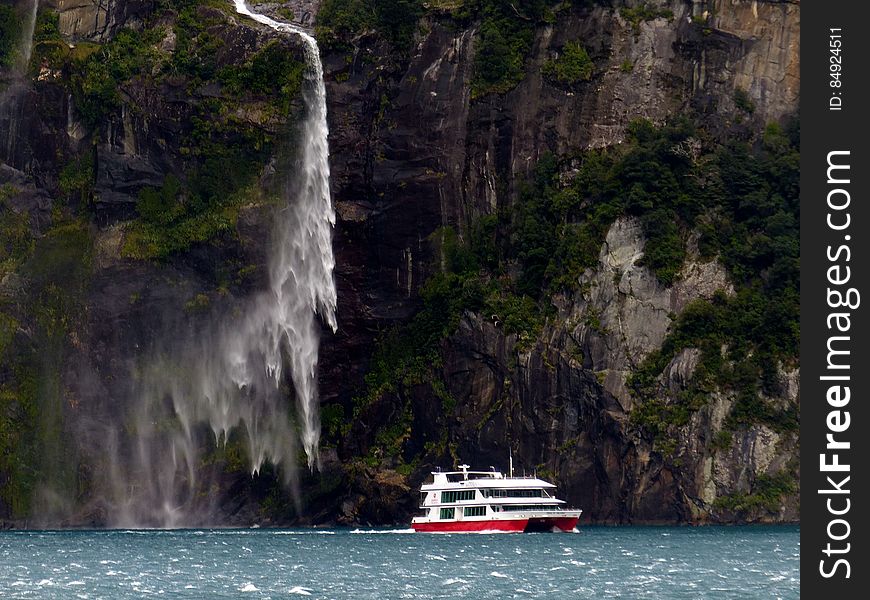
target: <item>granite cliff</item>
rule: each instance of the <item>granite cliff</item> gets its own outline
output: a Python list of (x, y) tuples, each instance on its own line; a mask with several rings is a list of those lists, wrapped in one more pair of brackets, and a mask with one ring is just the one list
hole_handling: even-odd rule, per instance
[[(416, 507), (416, 488), (435, 464), (504, 465), (509, 447), (519, 468), (548, 475), (591, 522), (793, 521), (798, 519), (798, 371), (791, 299), (775, 296), (793, 288), (794, 251), (796, 192), (781, 182), (794, 178), (795, 136), (791, 134), (799, 96), (799, 3), (770, 1), (562, 2), (329, 0), (250, 3), (266, 14), (312, 26), (321, 42), (328, 102), (339, 328), (322, 333), (319, 374), (324, 444), (320, 471), (299, 470), (296, 498), (270, 467), (252, 478), (240, 435), (216, 443), (210, 431), (202, 431), (201, 523), (402, 523)], [(137, 355), (214, 314), (230, 314), (265, 283), (268, 224), (296, 146), (302, 46), (237, 15), (223, 0), (43, 0), (36, 22), (32, 55), (23, 71), (7, 65), (0, 128), (9, 139), (0, 170), (0, 358), (0, 518), (11, 524), (110, 525), (107, 430), (127, 435)], [(22, 16), (31, 4), (13, 3)]]

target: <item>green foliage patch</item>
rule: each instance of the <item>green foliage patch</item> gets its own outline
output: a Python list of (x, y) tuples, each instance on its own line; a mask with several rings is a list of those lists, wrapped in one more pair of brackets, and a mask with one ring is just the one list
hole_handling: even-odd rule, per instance
[(19, 16), (12, 6), (0, 5), (0, 66), (5, 67), (11, 66), (15, 58), (16, 42), (19, 38), (22, 24)]
[[(64, 442), (62, 414), (64, 399), (59, 379), (65, 355), (76, 331), (80, 329), (86, 316), (83, 309), (90, 279), (93, 251), (93, 243), (89, 229), (80, 222), (58, 222), (41, 238), (30, 243), (18, 271), (26, 285), (25, 316), (16, 318), (0, 312), (0, 344), (6, 343), (6, 355), (0, 365), (4, 383), (0, 385), (0, 471), (7, 479), (0, 491), (0, 498), (14, 519), (29, 516), (32, 497), (38, 484), (48, 485), (60, 493), (74, 493), (75, 477), (74, 460)], [(27, 335), (20, 344), (13, 336), (21, 319), (26, 319)], [(9, 351), (9, 344), (15, 345), (13, 351)]]
[(761, 511), (774, 513), (778, 511), (784, 497), (793, 494), (797, 491), (797, 486), (793, 475), (787, 471), (782, 471), (772, 476), (762, 474), (758, 476), (754, 483), (751, 493), (733, 493), (716, 498), (714, 502), (714, 508), (750, 516)]
[(667, 9), (660, 9), (645, 2), (643, 2), (635, 7), (623, 7), (619, 9), (620, 14), (631, 26), (635, 35), (639, 35), (640, 31), (640, 23), (654, 20), (658, 18), (664, 18), (670, 21), (674, 18), (673, 10)]
[(474, 70), (471, 85), (472, 98), (478, 98), (490, 94), (501, 94), (509, 91), (525, 78), (525, 63), (534, 38), (535, 27), (546, 22), (553, 22), (554, 16), (544, 0), (470, 0), (454, 15), (460, 19), (473, 19), (481, 21), (475, 46)]
[(0, 187), (0, 280), (7, 273), (13, 271), (30, 252), (33, 246), (33, 237), (30, 230), (29, 216), (24, 212), (17, 212), (11, 208), (8, 200), (16, 192), (15, 188), (8, 184)]
[[(224, 44), (221, 27), (227, 20), (228, 3), (216, 0), (162, 0), (142, 30), (122, 29), (106, 44), (73, 54), (59, 36), (56, 13), (47, 10), (40, 13), (39, 39), (63, 69), (81, 119), (96, 133), (126, 102), (121, 95), (126, 83), (147, 88), (186, 85), (190, 99), (178, 133), (182, 156), (174, 162), (180, 167), (158, 188), (142, 189), (137, 206), (139, 218), (129, 224), (122, 251), (127, 258), (164, 259), (197, 243), (204, 242), (234, 230), (239, 207), (251, 198), (256, 177), (271, 151), (274, 142), (266, 130), (236, 115), (244, 103), (253, 104), (266, 121), (287, 121), (298, 104), (305, 66), (296, 53), (275, 39), (235, 65), (220, 62)], [(88, 153), (71, 160), (59, 175), (59, 189), (69, 197), (78, 197), (82, 206), (90, 197), (93, 185), (93, 157)], [(198, 91), (208, 82), (220, 90), (202, 97)], [(172, 27), (174, 47), (163, 44)]]
[(666, 402), (657, 377), (683, 348), (699, 348), (702, 354), (687, 395), (703, 397), (715, 388), (733, 391), (737, 401), (725, 424), (731, 429), (762, 422), (779, 431), (795, 431), (800, 418), (796, 408), (781, 410), (770, 406), (761, 396), (777, 394), (777, 366), (795, 360), (799, 345), (799, 136), (796, 126), (785, 132), (774, 124), (768, 127), (756, 149), (743, 142), (730, 142), (715, 149), (706, 165), (704, 192), (710, 220), (701, 224), (703, 235), (700, 246), (706, 253), (720, 256), (737, 288), (733, 297), (719, 292), (710, 300), (698, 300), (688, 306), (678, 318), (660, 350), (652, 352), (628, 381), (637, 395), (645, 401), (643, 407), (632, 415), (639, 424), (658, 438), (666, 437), (669, 427), (684, 423), (673, 415), (676, 407)]
[(108, 114), (121, 107), (120, 85), (136, 76), (146, 76), (150, 75), (158, 57), (155, 46), (161, 39), (161, 29), (150, 29), (140, 32), (124, 28), (109, 42), (94, 53), (83, 59), (75, 59), (73, 63), (74, 67), (70, 82), (77, 108), (84, 122), (90, 127), (98, 127), (106, 118)]
[(93, 153), (86, 151), (85, 153), (69, 162), (61, 171), (58, 184), (61, 191), (68, 197), (76, 196), (81, 206), (86, 204), (90, 197), (93, 189), (95, 175), (94, 168)]
[(319, 9), (316, 28), (317, 39), (327, 47), (336, 48), (348, 48), (356, 37), (366, 32), (378, 33), (401, 53), (409, 52), (418, 21), (423, 13), (423, 3), (419, 0), (324, 0)]
[(736, 88), (734, 92), (734, 101), (737, 109), (747, 114), (752, 114), (755, 110), (755, 106), (747, 92), (741, 88)]
[[(161, 188), (145, 188), (140, 191), (137, 208), (140, 218), (129, 223), (122, 251), (123, 256), (140, 259), (166, 259), (171, 255), (235, 230), (239, 208), (257, 194), (253, 189), (260, 166), (264, 158), (262, 149), (257, 151), (254, 143), (225, 143), (218, 137), (217, 141), (204, 139), (196, 144), (202, 155), (187, 172), (184, 182), (174, 175), (167, 176)], [(244, 140), (244, 129), (240, 138)]]
[(593, 72), (593, 63), (586, 50), (580, 42), (567, 42), (563, 48), (559, 56), (544, 63), (541, 74), (551, 83), (572, 86), (581, 82), (590, 80)]
[(222, 68), (218, 74), (218, 78), (224, 85), (228, 94), (238, 97), (247, 93), (267, 97), (285, 115), (290, 115), (294, 100), (298, 98), (303, 80), (305, 65), (288, 52), (286, 48), (276, 41), (267, 44), (242, 65)]
[(523, 189), (502, 237), (510, 242), (504, 250), (506, 256), (515, 256), (522, 270), (517, 284), (521, 292), (536, 298), (546, 291), (555, 292), (576, 287), (579, 276), (587, 268), (595, 266), (606, 233), (616, 217), (626, 214), (639, 218), (647, 238), (642, 264), (648, 266), (665, 286), (673, 283), (682, 266), (685, 255), (684, 237), (704, 208), (696, 175), (699, 168), (690, 154), (683, 152), (683, 146), (692, 143), (697, 132), (689, 122), (680, 120), (659, 129), (644, 120), (631, 124), (628, 143), (617, 149), (588, 151), (574, 160), (580, 164), (570, 184), (560, 183), (560, 163), (551, 155), (546, 155), (539, 161), (533, 181)]

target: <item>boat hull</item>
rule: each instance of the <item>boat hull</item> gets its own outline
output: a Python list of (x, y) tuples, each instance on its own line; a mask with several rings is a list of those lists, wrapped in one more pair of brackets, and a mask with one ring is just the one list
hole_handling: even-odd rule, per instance
[(572, 532), (580, 517), (541, 517), (536, 518), (485, 520), (442, 521), (428, 522), (412, 522), (412, 527), (416, 532), (429, 533), (510, 533), (556, 531)]
[(580, 517), (563, 517), (559, 518), (530, 518), (524, 532), (544, 532), (548, 531), (559, 532), (573, 532)]

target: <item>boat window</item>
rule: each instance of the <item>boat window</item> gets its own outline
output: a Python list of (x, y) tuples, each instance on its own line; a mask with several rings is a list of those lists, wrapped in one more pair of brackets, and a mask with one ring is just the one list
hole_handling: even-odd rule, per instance
[(455, 510), (454, 508), (440, 508), (440, 519), (454, 519)]
[(559, 511), (563, 509), (560, 506), (556, 505), (517, 505), (507, 504), (502, 506), (502, 511)]
[(468, 517), (471, 516), (485, 516), (486, 512), (486, 506), (471, 506), (469, 507), (465, 507), (464, 512), (464, 516)]
[(464, 500), (473, 500), (475, 497), (475, 490), (457, 490), (453, 491), (444, 491), (441, 495), (441, 503), (451, 503)]
[(498, 498), (511, 497), (519, 497), (530, 498), (545, 497), (545, 492), (541, 489), (486, 489), (482, 490), (485, 497), (494, 497)]

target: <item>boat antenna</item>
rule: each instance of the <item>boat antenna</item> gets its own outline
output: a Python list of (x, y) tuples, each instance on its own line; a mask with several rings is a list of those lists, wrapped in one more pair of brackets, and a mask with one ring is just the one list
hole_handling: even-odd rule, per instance
[(512, 453), (512, 449), (509, 448), (509, 477), (513, 478), (513, 468)]

